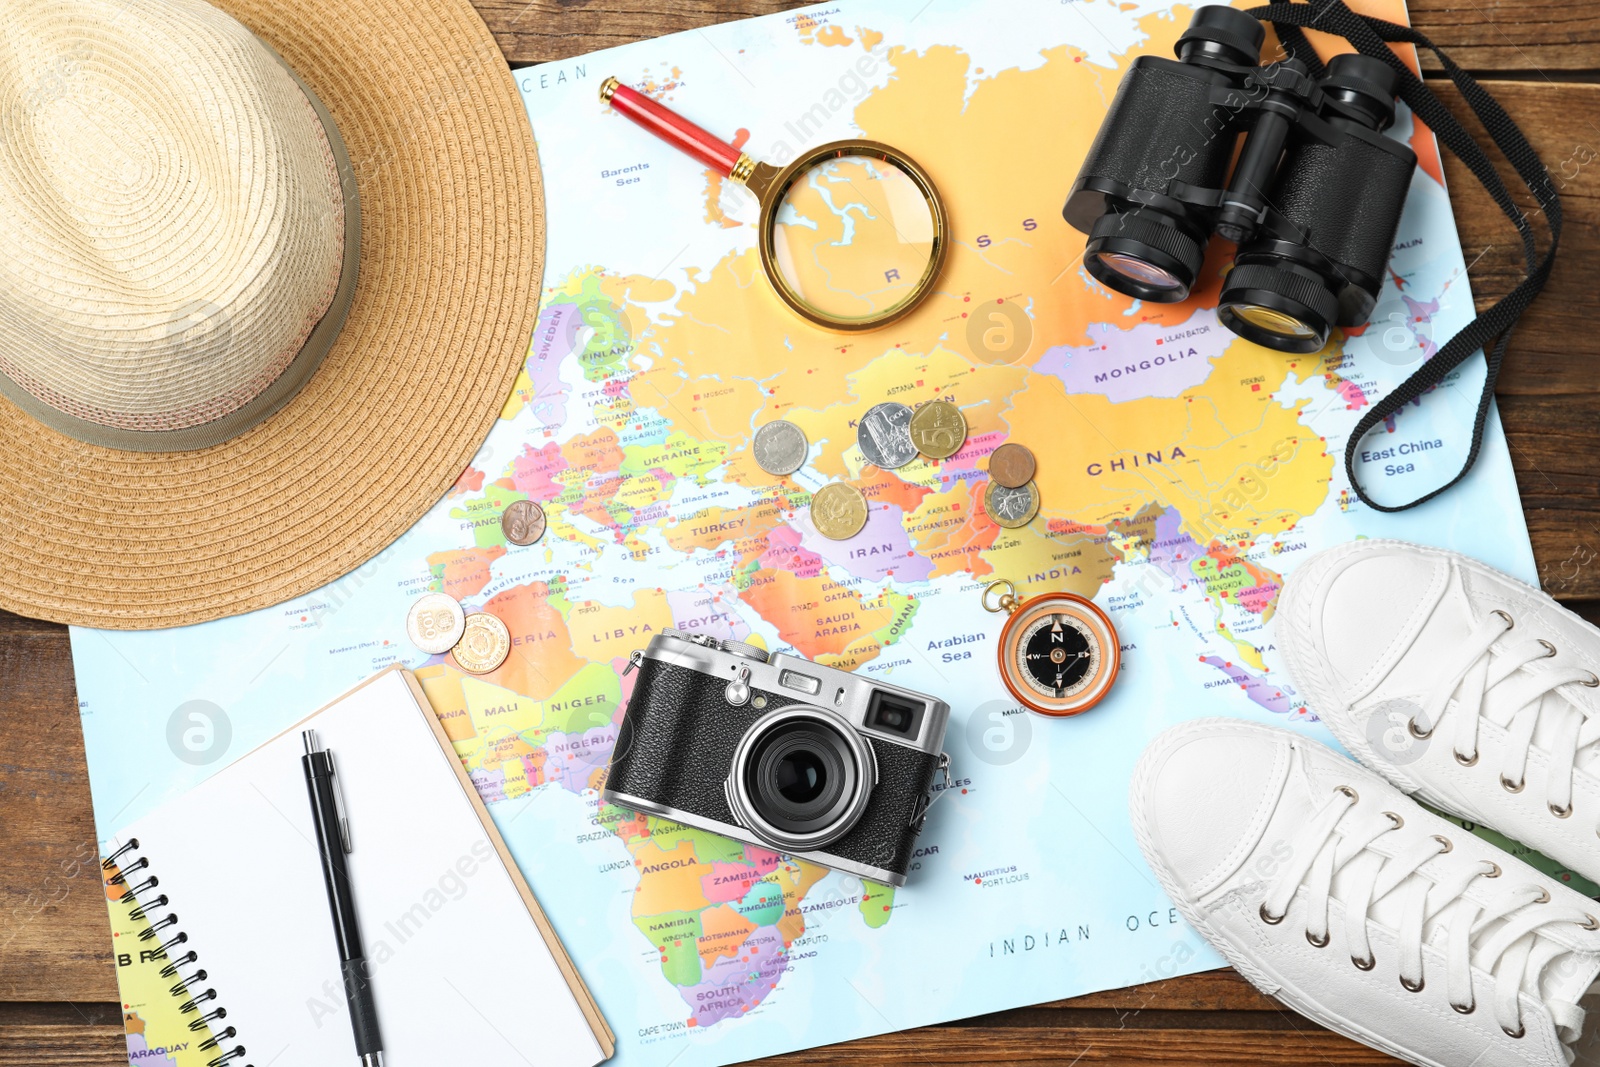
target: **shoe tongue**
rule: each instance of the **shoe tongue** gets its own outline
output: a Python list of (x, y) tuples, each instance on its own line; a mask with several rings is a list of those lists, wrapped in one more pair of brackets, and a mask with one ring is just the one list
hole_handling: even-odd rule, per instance
[[(1410, 645), (1387, 674), (1387, 678), (1410, 680), (1413, 684), (1403, 687), (1408, 691), (1426, 691), (1439, 673), (1441, 664), (1457, 657), (1459, 648), (1474, 629), (1475, 623), (1459, 569), (1452, 567), (1445, 591), (1426, 620), (1422, 623)], [(1380, 681), (1377, 691), (1386, 690)]]
[[(1578, 1004), (1600, 976), (1600, 954), (1568, 950), (1560, 946), (1551, 946), (1556, 954), (1543, 969), (1536, 994), (1542, 998)], [(1590, 1008), (1594, 1006), (1592, 1002), (1584, 1007)]]
[[(1600, 954), (1567, 950), (1552, 946), (1556, 951), (1541, 973), (1537, 991), (1530, 990), (1544, 1002), (1550, 1011), (1569, 1064), (1573, 1059), (1573, 1050), (1565, 1047), (1576, 1043), (1583, 1035), (1586, 1014), (1596, 1009), (1596, 998), (1589, 994), (1600, 974)], [(1549, 946), (1548, 941), (1539, 948)]]

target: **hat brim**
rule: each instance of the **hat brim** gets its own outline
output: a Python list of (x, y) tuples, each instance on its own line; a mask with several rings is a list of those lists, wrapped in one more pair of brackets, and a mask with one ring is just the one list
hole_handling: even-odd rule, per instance
[(0, 398), (0, 607), (32, 617), (101, 628), (153, 629), (204, 621), (276, 604), (313, 590), (360, 566), (411, 526), (452, 487), (494, 424), (523, 364), (537, 316), (544, 255), (543, 199), (534, 139), (507, 63), (469, 0), (435, 0), (427, 5), (391, 0), (214, 0), (279, 52), (331, 111), (346, 144), (359, 188), (362, 218), (359, 282), (344, 328), (309, 383), (274, 416), (227, 442), (204, 450), (166, 453), (120, 451), (83, 443), (46, 427)]

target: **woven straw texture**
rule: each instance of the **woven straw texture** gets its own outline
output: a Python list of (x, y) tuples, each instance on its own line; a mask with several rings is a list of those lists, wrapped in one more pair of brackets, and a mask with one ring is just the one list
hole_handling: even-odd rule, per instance
[[(492, 427), (521, 365), (537, 315), (543, 255), (543, 202), (532, 135), (504, 58), (468, 0), (222, 0), (217, 4), (273, 47), (328, 107), (344, 139), (359, 187), (362, 220), (359, 286), (343, 332), (304, 389), (277, 414), (225, 444), (192, 452), (127, 452), (86, 445), (47, 428), (0, 399), (0, 607), (31, 616), (88, 626), (146, 629), (186, 624), (269, 606), (310, 591), (360, 566), (409, 527), (450, 488)], [(51, 81), (119, 64), (115, 24), (78, 32), (66, 61), (0, 86), (0, 132), (19, 129), (53, 99)], [(325, 300), (329, 264), (313, 259), (302, 303), (311, 308)], [(7, 0), (0, 12), (0, 50), (8, 17), (63, 5), (57, 0)], [(291, 340), (302, 332), (307, 314), (301, 307), (285, 327)]]

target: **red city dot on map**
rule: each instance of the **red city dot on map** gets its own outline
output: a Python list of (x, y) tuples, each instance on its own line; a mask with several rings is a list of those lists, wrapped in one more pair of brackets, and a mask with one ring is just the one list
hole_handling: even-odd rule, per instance
[(974, 884), (981, 884), (982, 880), (981, 878), (978, 878), (974, 879)]

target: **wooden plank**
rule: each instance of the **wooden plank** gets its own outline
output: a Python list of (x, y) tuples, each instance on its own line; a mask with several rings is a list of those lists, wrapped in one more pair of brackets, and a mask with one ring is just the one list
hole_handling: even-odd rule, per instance
[[(1593, 239), (1600, 226), (1600, 121), (1600, 85), (1487, 81), (1484, 85), (1523, 129), (1555, 181), (1562, 200), (1565, 238), (1546, 289), (1526, 314), (1516, 336), (1500, 382), (1501, 394), (1600, 395), (1600, 379), (1581, 356), (1579, 339), (1592, 336), (1598, 301), (1592, 281), (1600, 271), (1600, 243)], [(1526, 274), (1517, 230), (1462, 163), (1447, 153), (1444, 158), (1445, 172), (1475, 300), (1482, 310), (1511, 290)], [(1450, 85), (1432, 85), (1460, 122), (1489, 144), (1471, 111)], [(1508, 189), (1521, 209), (1532, 213), (1538, 208), (1512, 170), (1490, 149)], [(1536, 216), (1532, 221), (1543, 248), (1545, 220)]]
[(1392, 1058), (1302, 1021), (1303, 1031), (1258, 1031), (1200, 1027), (1153, 1030), (1062, 1027), (938, 1027), (882, 1036), (753, 1062), (798, 1067), (807, 1065), (900, 1064), (921, 1067), (931, 1061), (942, 1064), (980, 1064), (995, 1067), (1020, 1067), (1024, 1065), (1153, 1064), (1217, 1067), (1236, 1064), (1257, 1067), (1302, 1067), (1309, 1062), (1329, 1067), (1373, 1067), (1398, 1063)]
[(0, 999), (111, 1000), (117, 997), (110, 956), (107, 912), (101, 883), (66, 628), (18, 622), (0, 630), (0, 690), (7, 698), (0, 721), (0, 917)]
[[(1230, 1016), (1187, 1013), (1194, 1025), (1144, 1029), (1062, 1023), (1058, 1025), (994, 1025), (997, 1017), (984, 1017), (983, 1024), (930, 1027), (784, 1055), (753, 1062), (788, 1067), (829, 1064), (901, 1064), (922, 1067), (928, 1063), (997, 1065), (1164, 1064), (1226, 1067), (1236, 1064), (1257, 1067), (1300, 1067), (1309, 1062), (1331, 1067), (1377, 1067), (1398, 1062), (1300, 1019), (1294, 1028), (1270, 1029), (1240, 1028)], [(120, 1027), (114, 1023), (91, 1024), (50, 1022), (0, 1024), (0, 1067), (126, 1067), (127, 1053)]]
[[(1412, 21), (1470, 71), (1519, 71), (1534, 76), (1600, 68), (1600, 6), (1569, 0), (1411, 0)], [(510, 61), (516, 65), (562, 59), (621, 44), (800, 6), (795, 0), (687, 0), (657, 9), (624, 0), (594, 0), (577, 8), (567, 0), (473, 0)], [(1438, 71), (1438, 64), (1428, 57), (1426, 67)]]
[[(1600, 69), (1600, 5), (1569, 0), (1408, 0), (1413, 25), (1422, 30), (1459, 65), (1470, 71), (1514, 71), (1559, 78), (1566, 72)], [(1424, 60), (1429, 69), (1440, 69), (1430, 56)]]

